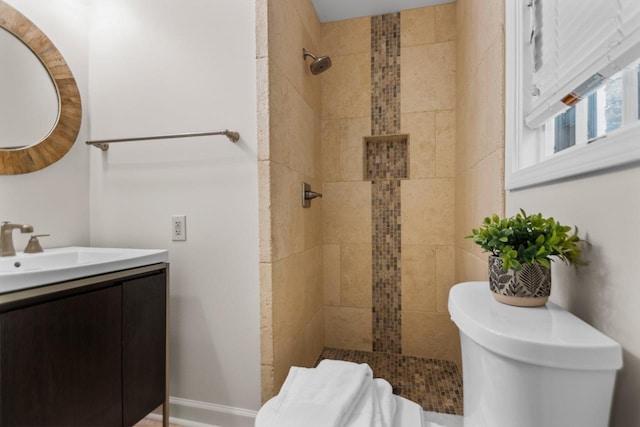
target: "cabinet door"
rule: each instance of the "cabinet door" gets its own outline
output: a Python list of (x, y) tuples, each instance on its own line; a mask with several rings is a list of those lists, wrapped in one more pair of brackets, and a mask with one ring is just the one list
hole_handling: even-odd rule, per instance
[(6, 312), (0, 315), (0, 347), (1, 351), (0, 370), (1, 421), (3, 426), (99, 426), (113, 426), (122, 424), (121, 381), (122, 360), (119, 349), (122, 341), (122, 293), (120, 285), (72, 296)]
[(165, 398), (165, 384), (166, 340), (165, 336), (166, 304), (166, 273), (163, 273), (123, 282), (123, 398), (124, 426), (134, 424), (164, 402)]

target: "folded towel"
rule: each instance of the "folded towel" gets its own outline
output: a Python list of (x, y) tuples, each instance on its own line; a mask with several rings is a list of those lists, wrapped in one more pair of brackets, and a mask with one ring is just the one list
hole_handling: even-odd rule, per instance
[(383, 379), (374, 379), (369, 384), (368, 390), (361, 396), (349, 418), (344, 424), (345, 427), (392, 427), (396, 408), (396, 401), (392, 393), (392, 388), (390, 384)]
[(349, 362), (329, 360), (324, 360), (314, 369), (292, 367), (277, 397), (269, 420), (265, 420), (267, 425), (282, 427), (343, 427), (363, 395), (371, 392), (372, 376), (371, 368), (366, 364), (357, 364)]
[(389, 383), (381, 379), (374, 379), (369, 365), (333, 360), (323, 360), (315, 369), (292, 367), (278, 395), (260, 411), (258, 419), (260, 427), (392, 427), (396, 409), (396, 401)]

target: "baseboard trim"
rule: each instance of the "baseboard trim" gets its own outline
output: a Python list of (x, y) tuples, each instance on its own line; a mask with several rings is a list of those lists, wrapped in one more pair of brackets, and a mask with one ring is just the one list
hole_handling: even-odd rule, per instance
[[(170, 422), (176, 424), (186, 427), (253, 427), (255, 422), (257, 411), (217, 404), (174, 397), (170, 397)], [(161, 414), (152, 414), (147, 417), (154, 419), (162, 419)]]

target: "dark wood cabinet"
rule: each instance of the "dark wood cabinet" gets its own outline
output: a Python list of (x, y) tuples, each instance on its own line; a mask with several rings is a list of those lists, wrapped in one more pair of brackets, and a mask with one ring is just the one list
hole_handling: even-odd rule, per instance
[(120, 273), (121, 278), (113, 279), (113, 274), (102, 277), (77, 282), (78, 286), (61, 286), (62, 290), (47, 293), (46, 287), (37, 295), (29, 294), (23, 299), (13, 299), (9, 304), (0, 303), (0, 426), (129, 426), (134, 424), (166, 400), (166, 301), (167, 287), (166, 264), (153, 270), (149, 271), (149, 267)]
[(165, 383), (165, 349), (166, 345), (165, 324), (165, 287), (159, 285), (157, 277), (151, 276), (128, 281), (123, 284), (123, 411), (124, 425), (132, 425), (150, 412), (149, 408), (155, 408), (163, 403), (165, 397), (164, 393)]

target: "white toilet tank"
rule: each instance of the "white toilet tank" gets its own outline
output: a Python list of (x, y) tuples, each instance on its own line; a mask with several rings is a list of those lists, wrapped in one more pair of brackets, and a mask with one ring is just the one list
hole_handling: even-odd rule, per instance
[(622, 365), (621, 345), (565, 310), (550, 302), (539, 308), (521, 308), (498, 303), (492, 296), (487, 282), (468, 282), (456, 285), (450, 290), (448, 307), (452, 319), (459, 328), (462, 348), (464, 407), (464, 427), (607, 427), (608, 423), (616, 372)]

